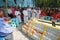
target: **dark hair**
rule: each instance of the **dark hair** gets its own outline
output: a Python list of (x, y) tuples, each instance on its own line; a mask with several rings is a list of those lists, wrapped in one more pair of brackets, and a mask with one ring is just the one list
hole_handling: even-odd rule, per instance
[(3, 12), (5, 16), (5, 13), (3, 9), (0, 9), (0, 12)]
[(2, 9), (0, 9), (0, 12), (4, 10)]

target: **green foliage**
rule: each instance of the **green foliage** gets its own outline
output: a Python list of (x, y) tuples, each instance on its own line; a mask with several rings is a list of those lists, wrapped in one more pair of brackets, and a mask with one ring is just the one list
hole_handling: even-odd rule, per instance
[(35, 0), (35, 4), (38, 8), (39, 7), (43, 6), (43, 0)]
[(59, 6), (60, 8), (60, 0), (57, 0), (57, 6)]
[(35, 0), (35, 5), (38, 7), (60, 7), (60, 0)]

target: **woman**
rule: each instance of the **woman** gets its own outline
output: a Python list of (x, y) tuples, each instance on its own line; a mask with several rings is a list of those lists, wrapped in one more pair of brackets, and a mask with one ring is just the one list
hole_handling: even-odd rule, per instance
[(4, 37), (10, 34), (11, 32), (12, 34), (13, 29), (4, 19), (4, 14), (3, 10), (0, 9), (0, 37)]

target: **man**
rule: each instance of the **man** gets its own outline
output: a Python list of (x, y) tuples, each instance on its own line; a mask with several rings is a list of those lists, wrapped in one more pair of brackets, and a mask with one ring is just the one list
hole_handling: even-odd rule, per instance
[(18, 19), (21, 24), (21, 14), (19, 10), (17, 8), (15, 11), (15, 15)]
[(7, 10), (8, 16), (12, 18), (12, 11), (9, 7)]
[(28, 21), (28, 12), (26, 8), (23, 10), (24, 19), (24, 23), (27, 23)]
[(31, 8), (29, 7), (27, 8), (29, 20), (31, 17)]
[(35, 18), (36, 18), (36, 13), (37, 13), (35, 8), (33, 8), (32, 11), (32, 17)]
[(12, 33), (13, 29), (4, 19), (3, 9), (2, 11), (0, 8), (0, 37), (5, 37)]

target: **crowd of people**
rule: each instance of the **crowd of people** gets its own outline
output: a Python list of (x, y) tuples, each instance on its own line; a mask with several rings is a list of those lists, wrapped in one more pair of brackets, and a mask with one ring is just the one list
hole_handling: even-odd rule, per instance
[(49, 16), (53, 18), (53, 19), (57, 19), (60, 18), (60, 7), (59, 9), (57, 8), (43, 8), (41, 12), (41, 16)]
[(25, 24), (31, 17), (32, 17), (36, 18), (34, 17), (39, 18), (39, 15), (41, 12), (40, 8), (32, 8), (28, 7), (24, 8), (20, 8), (19, 6), (17, 7), (8, 7), (6, 11), (5, 8), (0, 8), (3, 9), (5, 13), (4, 12), (5, 18), (8, 14), (8, 17), (12, 18), (16, 18), (14, 17), (18, 18), (19, 22), (21, 23), (23, 19)]
[[(13, 28), (5, 21), (8, 21), (11, 17), (11, 19), (14, 18), (18, 18), (18, 19), (20, 23), (23, 22), (24, 19), (24, 23), (27, 23), (28, 21), (31, 17), (39, 19), (40, 18), (45, 16), (49, 16), (53, 18), (53, 19), (57, 19), (60, 18), (60, 9), (54, 8), (38, 8), (40, 7), (32, 8), (28, 7), (26, 8), (14, 7), (8, 7), (7, 10), (4, 6), (3, 8), (0, 8), (0, 36), (4, 37), (12, 33), (13, 32)], [(7, 17), (7, 18), (6, 19), (6, 17)]]
[(5, 17), (7, 13), (8, 17), (12, 18), (16, 18), (14, 17), (18, 18), (20, 23), (21, 23), (23, 19), (25, 24), (31, 17), (35, 18), (39, 18), (38, 19), (45, 16), (49, 16), (55, 19), (56, 19), (60, 18), (60, 9), (56, 8), (39, 8), (41, 7), (31, 8), (30, 7), (20, 8), (19, 6), (17, 7), (8, 7), (6, 11), (4, 7), (0, 9), (3, 9), (5, 11), (4, 15), (5, 13)]

